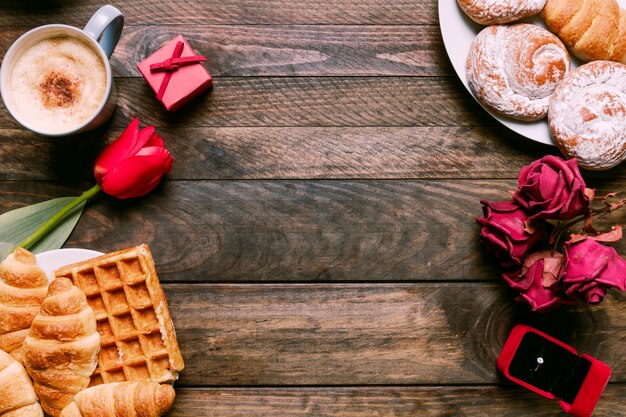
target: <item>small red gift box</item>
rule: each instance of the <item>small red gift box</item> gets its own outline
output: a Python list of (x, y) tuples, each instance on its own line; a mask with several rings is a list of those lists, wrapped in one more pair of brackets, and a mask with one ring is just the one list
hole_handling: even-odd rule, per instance
[(163, 104), (168, 111), (175, 111), (199, 94), (212, 86), (212, 77), (201, 63), (207, 59), (197, 55), (182, 36), (178, 35), (172, 40), (136, 66), (157, 95), (157, 99)]

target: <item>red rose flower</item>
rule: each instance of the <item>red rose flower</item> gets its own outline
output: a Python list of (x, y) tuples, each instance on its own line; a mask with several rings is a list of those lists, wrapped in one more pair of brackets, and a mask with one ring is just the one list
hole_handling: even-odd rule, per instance
[(95, 163), (94, 174), (99, 185), (105, 193), (121, 199), (143, 196), (153, 190), (158, 184), (164, 174), (170, 171), (173, 161), (173, 157), (165, 148), (162, 138), (156, 134), (153, 127), (149, 126), (139, 131), (139, 121), (136, 117), (118, 139), (111, 144), (100, 154)]
[(543, 251), (545, 252), (536, 252), (528, 255), (524, 260), (521, 270), (503, 274), (502, 276), (509, 285), (514, 289), (520, 292), (521, 299), (527, 301), (531, 306), (533, 311), (544, 312), (561, 304), (569, 302), (562, 287), (558, 279), (560, 269), (563, 262), (563, 255), (557, 252)]
[(565, 161), (558, 157), (549, 155), (522, 168), (518, 178), (519, 187), (512, 198), (521, 206), (531, 213), (533, 218), (571, 219), (578, 215), (587, 213), (589, 206), (589, 197), (585, 192), (586, 186), (578, 168), (576, 159)]
[(529, 216), (524, 209), (512, 201), (492, 203), (482, 200), (484, 216), (476, 219), (481, 226), (481, 235), (486, 247), (497, 255), (502, 261), (502, 265), (506, 267), (513, 265), (521, 265), (523, 257), (527, 254), (531, 247), (544, 236), (546, 225), (544, 221), (533, 223), (534, 230), (530, 230), (526, 227)]
[(570, 297), (578, 296), (588, 303), (596, 304), (602, 301), (606, 294), (607, 288), (612, 287), (626, 291), (626, 260), (620, 257), (613, 247), (603, 245), (592, 239), (583, 240), (567, 242), (564, 247), (564, 265), (561, 272), (561, 278), (565, 288), (566, 294)]

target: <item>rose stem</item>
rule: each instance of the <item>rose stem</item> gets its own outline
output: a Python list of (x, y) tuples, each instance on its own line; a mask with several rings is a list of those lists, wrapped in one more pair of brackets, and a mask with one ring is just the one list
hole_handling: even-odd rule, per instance
[[(620, 201), (616, 207), (615, 206), (611, 212), (611, 206), (606, 206), (601, 209), (591, 210), (592, 216), (596, 213), (595, 220), (606, 215), (611, 213), (623, 207), (626, 202), (626, 199)], [(586, 216), (582, 216), (568, 223), (561, 227), (557, 236), (554, 243), (553, 249), (556, 250), (563, 233), (569, 228), (574, 225), (584, 220)]]

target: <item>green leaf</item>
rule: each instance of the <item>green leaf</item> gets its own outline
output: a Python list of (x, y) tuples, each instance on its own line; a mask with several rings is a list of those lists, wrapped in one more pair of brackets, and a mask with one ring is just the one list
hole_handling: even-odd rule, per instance
[[(0, 215), (0, 259), (4, 259), (16, 245), (24, 241), (50, 218), (69, 203), (76, 199), (76, 197), (61, 197), (10, 211)], [(83, 202), (64, 217), (62, 221), (47, 234), (29, 248), (30, 252), (37, 253), (62, 247), (76, 225), (82, 213), (85, 203)]]
[(0, 242), (0, 259), (4, 259), (12, 251), (15, 246), (15, 244), (6, 242)]

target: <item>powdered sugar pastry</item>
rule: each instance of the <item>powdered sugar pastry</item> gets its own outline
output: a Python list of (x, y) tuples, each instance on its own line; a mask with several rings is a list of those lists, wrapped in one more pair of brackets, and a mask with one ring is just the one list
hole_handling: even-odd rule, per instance
[(614, 167), (626, 158), (626, 65), (607, 61), (594, 61), (578, 68), (558, 87), (552, 98), (549, 111), (549, 122), (551, 134), (560, 150), (569, 158), (577, 158), (580, 166), (589, 169), (601, 170)]
[(506, 23), (512, 22), (522, 18), (538, 14), (543, 8), (547, 0), (458, 0), (459, 5), (466, 15), (478, 23), (486, 25)]
[(476, 97), (481, 103), (494, 112), (519, 120), (538, 120), (547, 114), (550, 96), (568, 72), (570, 67), (569, 56), (561, 41), (548, 31), (530, 24), (517, 24), (509, 26), (490, 26), (481, 31), (472, 43), (466, 65), (469, 86)]

